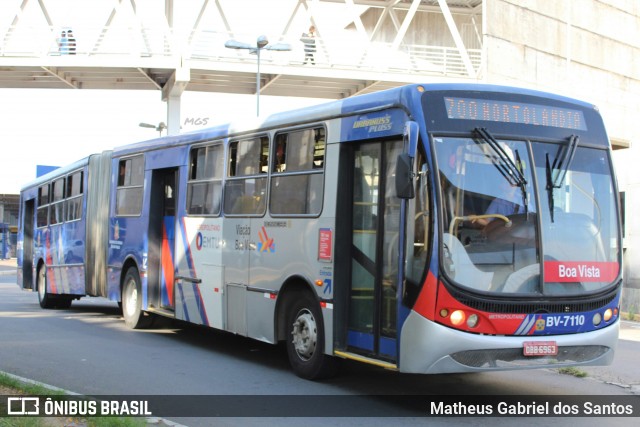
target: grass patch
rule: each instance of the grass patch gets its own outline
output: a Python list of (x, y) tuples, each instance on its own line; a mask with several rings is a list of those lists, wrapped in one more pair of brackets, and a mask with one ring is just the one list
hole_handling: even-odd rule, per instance
[(566, 367), (562, 368), (559, 368), (558, 371), (560, 374), (569, 375), (579, 378), (583, 378), (588, 376), (587, 372), (584, 371), (580, 369), (573, 367)]
[(88, 426), (93, 427), (140, 427), (147, 426), (146, 422), (142, 419), (129, 418), (119, 417), (97, 417), (95, 418), (89, 418), (86, 420)]
[[(146, 421), (142, 418), (124, 417), (89, 417), (85, 418), (77, 417), (53, 417), (43, 416), (41, 417), (0, 417), (0, 427), (63, 427), (73, 423), (90, 427), (142, 427), (147, 425)], [(2, 373), (0, 373), (0, 394), (28, 395), (41, 396), (61, 396), (66, 394), (62, 391), (54, 390), (35, 384), (26, 383)]]
[(15, 390), (16, 394), (33, 395), (54, 395), (52, 396), (64, 395), (64, 392), (50, 389), (36, 384), (31, 384), (23, 382), (7, 375), (3, 373), (0, 373), (0, 386), (2, 386), (13, 389)]
[(85, 425), (89, 427), (144, 427), (148, 425), (144, 420), (131, 418), (109, 417), (83, 418), (55, 417), (8, 417), (4, 418), (0, 418), (0, 427), (64, 427), (70, 425)]

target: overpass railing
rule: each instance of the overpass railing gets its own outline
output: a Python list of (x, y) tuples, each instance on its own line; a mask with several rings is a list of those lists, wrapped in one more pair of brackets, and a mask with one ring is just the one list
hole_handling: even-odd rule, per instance
[[(64, 28), (17, 26), (8, 28), (0, 42), (0, 57), (18, 57), (25, 58), (74, 55), (87, 57), (102, 56), (127, 56), (133, 58), (179, 58), (200, 62), (220, 61), (232, 63), (239, 63), (255, 60), (249, 51), (228, 49), (224, 47), (225, 42), (232, 39), (249, 43), (257, 39), (254, 35), (205, 30), (193, 30), (178, 38), (170, 28), (124, 27), (110, 27)], [(261, 56), (262, 61), (284, 66), (311, 66), (343, 70), (354, 70), (423, 75), (431, 75), (457, 77), (469, 77), (462, 56), (457, 48), (444, 46), (402, 44), (395, 50), (390, 43), (363, 40), (355, 33), (346, 31), (334, 37), (316, 38), (312, 61), (305, 62), (304, 44), (299, 38), (288, 35), (276, 35), (268, 38), (272, 42), (289, 43), (292, 51), (285, 52), (264, 50)], [(476, 74), (480, 69), (482, 58), (481, 49), (466, 49)]]

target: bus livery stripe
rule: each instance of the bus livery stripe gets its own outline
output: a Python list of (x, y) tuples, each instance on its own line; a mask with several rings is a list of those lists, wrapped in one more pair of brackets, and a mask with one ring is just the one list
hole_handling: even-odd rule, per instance
[(196, 298), (196, 306), (203, 324), (209, 326), (210, 326), (208, 318), (204, 304), (203, 298), (197, 283), (192, 283), (193, 289), (194, 294)]
[[(161, 256), (163, 282), (163, 289), (166, 290), (166, 295), (169, 301), (163, 301), (168, 305), (173, 305), (174, 270), (173, 256), (172, 252), (171, 243), (173, 234), (169, 228), (173, 221), (173, 217), (166, 217), (163, 226), (162, 251)], [(163, 293), (163, 300), (164, 298), (164, 291)]]
[(195, 268), (195, 264), (193, 260), (193, 257), (190, 243), (189, 243), (187, 234), (186, 227), (185, 217), (182, 217), (180, 223), (180, 231), (183, 245), (185, 252), (187, 264), (190, 272), (190, 277), (197, 278), (197, 273)]

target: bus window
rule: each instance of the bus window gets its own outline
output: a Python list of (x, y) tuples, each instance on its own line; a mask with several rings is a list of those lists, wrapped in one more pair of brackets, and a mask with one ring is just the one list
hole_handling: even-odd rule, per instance
[(144, 175), (144, 159), (142, 155), (130, 158), (119, 160), (118, 177), (118, 186), (116, 194), (116, 215), (140, 215), (142, 208), (143, 187)]
[(324, 128), (316, 128), (278, 134), (276, 138), (270, 197), (270, 210), (273, 215), (284, 215), (319, 214), (322, 206), (323, 192), (323, 173), (325, 142), (325, 133)]
[(79, 219), (82, 217), (83, 172), (79, 171), (72, 174), (67, 177), (66, 192), (66, 221), (71, 221)]
[(52, 183), (52, 199), (50, 221), (51, 225), (61, 223), (64, 221), (63, 215), (64, 197), (64, 178), (62, 178), (57, 180)]
[(224, 157), (222, 144), (195, 148), (191, 152), (191, 159), (187, 195), (187, 212), (192, 215), (218, 215), (220, 212), (222, 188), (222, 180), (224, 165)]
[(38, 198), (37, 221), (37, 227), (44, 227), (48, 225), (48, 214), (49, 192), (49, 184), (46, 184), (38, 188)]
[(268, 148), (269, 142), (268, 137), (263, 136), (237, 141), (232, 141), (229, 146), (229, 179), (225, 182), (224, 209), (225, 214), (236, 215), (263, 215), (266, 209), (266, 190), (267, 178), (263, 175), (268, 172), (267, 168), (268, 160)]

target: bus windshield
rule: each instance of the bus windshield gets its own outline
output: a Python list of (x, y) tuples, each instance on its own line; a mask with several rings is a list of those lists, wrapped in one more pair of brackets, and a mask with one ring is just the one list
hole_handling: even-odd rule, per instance
[(467, 137), (433, 137), (438, 166), (443, 213), (441, 264), (445, 274), (453, 284), (478, 291), (503, 294), (521, 294), (525, 296), (576, 295), (598, 291), (611, 285), (618, 275), (618, 259), (619, 245), (616, 225), (615, 194), (607, 150), (579, 146), (577, 136), (555, 143), (512, 139), (496, 139), (487, 130), (478, 130)]

